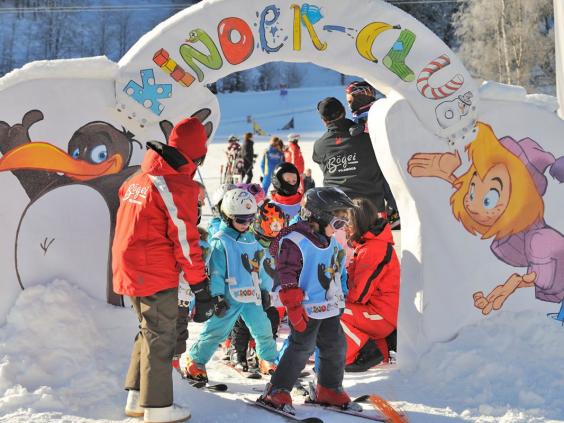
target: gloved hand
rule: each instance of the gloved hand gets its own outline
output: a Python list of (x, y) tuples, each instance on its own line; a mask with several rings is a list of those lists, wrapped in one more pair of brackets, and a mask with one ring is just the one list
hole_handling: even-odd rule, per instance
[(220, 318), (224, 316), (226, 312), (229, 308), (229, 305), (222, 295), (214, 297), (213, 296), (214, 311), (215, 315)]
[(195, 297), (195, 304), (193, 318), (194, 322), (202, 323), (211, 318), (214, 312), (214, 303), (211, 296), (209, 292), (209, 280), (207, 279), (197, 284), (191, 286), (191, 290)]
[(267, 311), (266, 310), (271, 307), (271, 300), (270, 293), (266, 290), (261, 290), (261, 299), (263, 310)]
[(288, 317), (294, 329), (298, 332), (304, 332), (307, 326), (307, 323), (309, 319), (306, 312), (301, 303), (302, 303), (304, 296), (303, 291), (297, 287), (284, 289), (279, 293), (279, 297), (282, 303), (286, 308)]

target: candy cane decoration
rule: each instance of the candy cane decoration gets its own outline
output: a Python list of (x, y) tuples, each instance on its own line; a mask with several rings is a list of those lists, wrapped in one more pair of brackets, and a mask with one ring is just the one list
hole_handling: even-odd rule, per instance
[(457, 91), (464, 83), (463, 75), (457, 74), (446, 83), (439, 87), (432, 87), (428, 81), (431, 76), (441, 69), (451, 64), (450, 58), (445, 54), (444, 54), (431, 61), (418, 75), (417, 84), (417, 88), (422, 95), (427, 98), (436, 100), (448, 97)]

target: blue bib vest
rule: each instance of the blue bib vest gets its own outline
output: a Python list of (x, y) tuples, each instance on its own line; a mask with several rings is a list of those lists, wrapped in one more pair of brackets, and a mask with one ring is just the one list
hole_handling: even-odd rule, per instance
[(279, 206), (288, 217), (290, 219), (291, 219), (299, 213), (301, 208), (301, 204), (299, 202), (295, 204), (285, 204), (279, 203), (271, 199), (271, 203), (276, 205)]
[(261, 304), (260, 281), (259, 273), (260, 269), (262, 254), (262, 249), (258, 243), (254, 240), (250, 242), (237, 241), (227, 235), (223, 231), (219, 231), (213, 236), (222, 242), (226, 254), (227, 274), (225, 280), (228, 286), (229, 292), (236, 301), (243, 303), (250, 303)]
[[(317, 247), (306, 237), (298, 232), (292, 232), (281, 239), (288, 239), (298, 246), (301, 252), (303, 264), (299, 279), (299, 286), (304, 292), (304, 299), (302, 303), (308, 315), (316, 319), (323, 319), (339, 315), (340, 311), (345, 305), (341, 282), (341, 270), (344, 263), (344, 256), (339, 260), (339, 252), (341, 248), (333, 236), (328, 247), (324, 248)], [(279, 245), (283, 244), (281, 240)]]

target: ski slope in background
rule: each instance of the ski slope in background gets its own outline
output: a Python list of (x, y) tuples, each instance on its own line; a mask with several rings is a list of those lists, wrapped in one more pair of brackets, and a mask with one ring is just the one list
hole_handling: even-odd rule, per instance
[[(0, 330), (0, 423), (32, 423), (137, 422), (141, 420), (123, 416), (126, 394), (122, 387), (137, 326), (132, 310), (113, 307), (89, 296), (70, 281), (52, 281), (22, 291)], [(346, 374), (344, 385), (352, 396), (375, 392), (405, 411), (412, 423), (449, 423), (453, 422), (512, 423), (564, 422), (564, 403), (562, 396), (564, 385), (564, 327), (555, 322), (548, 322), (545, 315), (526, 311), (520, 313), (500, 312), (462, 330), (449, 342), (435, 345), (421, 360), (418, 368), (411, 372), (402, 372), (393, 366), (379, 367), (362, 374)], [(250, 128), (245, 121), (247, 113), (253, 115), (266, 132), (286, 137), (287, 132), (298, 132), (304, 135), (301, 145), (307, 168), (311, 167), (318, 186), (322, 183), (320, 169), (311, 161), (312, 141), (324, 131), (314, 106), (325, 96), (342, 96), (342, 87), (321, 87), (308, 89), (291, 90), (285, 99), (276, 92), (219, 95), (223, 119), (202, 170), (204, 181), (210, 193), (219, 185), (219, 168), (224, 161), (225, 139), (230, 132), (240, 136)], [(195, 390), (175, 375), (175, 401), (190, 408), (193, 422), (244, 421), (248, 423), (283, 422), (283, 419), (246, 405), (240, 400), (244, 396), (256, 397), (267, 380), (241, 380), (219, 362), (220, 353), (208, 365), (210, 380), (229, 384), (229, 391), (221, 394)], [(310, 410), (311, 415), (320, 416), (326, 423), (359, 422), (363, 420), (321, 410)], [(266, 146), (267, 137), (256, 137), (255, 152), (260, 155)], [(189, 344), (193, 343), (202, 326), (191, 322)], [(290, 131), (276, 131), (294, 115), (296, 128)], [(259, 174), (255, 165), (256, 181)]]

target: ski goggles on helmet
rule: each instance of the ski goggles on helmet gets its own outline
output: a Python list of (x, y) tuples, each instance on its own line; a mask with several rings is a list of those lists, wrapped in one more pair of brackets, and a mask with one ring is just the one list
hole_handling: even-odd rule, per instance
[(349, 224), (349, 223), (348, 219), (339, 217), (333, 217), (329, 223), (329, 224), (334, 230), (338, 230), (342, 229)]
[(251, 224), (255, 219), (255, 215), (254, 214), (252, 215), (241, 215), (233, 217), (233, 221), (236, 223), (243, 225), (247, 224)]

